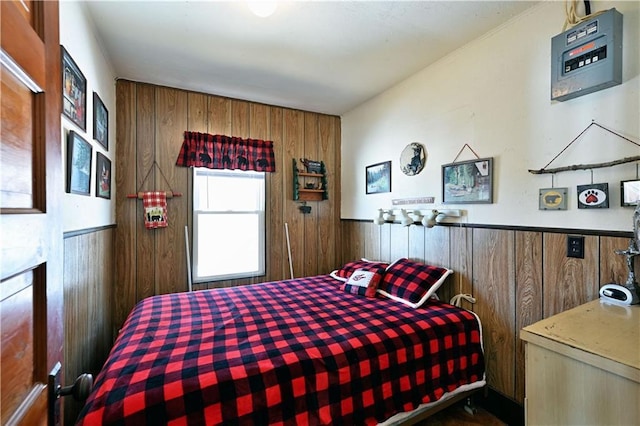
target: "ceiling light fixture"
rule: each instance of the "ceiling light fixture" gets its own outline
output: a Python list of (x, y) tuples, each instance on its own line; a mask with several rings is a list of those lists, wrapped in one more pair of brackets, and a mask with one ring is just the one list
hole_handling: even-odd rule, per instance
[(259, 17), (265, 18), (270, 16), (276, 11), (278, 4), (274, 1), (250, 1), (246, 3), (248, 7), (252, 13)]

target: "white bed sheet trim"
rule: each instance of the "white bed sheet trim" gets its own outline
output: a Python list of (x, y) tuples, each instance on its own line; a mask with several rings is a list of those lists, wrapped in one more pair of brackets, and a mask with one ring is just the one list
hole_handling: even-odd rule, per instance
[[(486, 369), (482, 379), (473, 383), (462, 385), (451, 392), (446, 392), (439, 400), (419, 405), (417, 408), (411, 411), (398, 413), (392, 416), (383, 422), (379, 423), (378, 426), (390, 426), (401, 423), (414, 416), (417, 415), (426, 410), (450, 399), (461, 393), (484, 387), (486, 384)], [(481, 347), (484, 354), (482, 323), (477, 315), (474, 311), (467, 310), (473, 314), (476, 318), (479, 326)]]

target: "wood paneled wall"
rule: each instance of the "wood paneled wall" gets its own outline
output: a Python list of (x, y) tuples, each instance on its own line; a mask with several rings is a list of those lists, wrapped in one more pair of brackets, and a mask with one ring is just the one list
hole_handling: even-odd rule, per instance
[[(344, 242), (341, 253), (341, 263), (362, 257), (390, 261), (403, 257), (452, 268), (455, 272), (438, 292), (441, 299), (448, 300), (457, 293), (468, 293), (477, 299), (475, 305), (464, 302), (464, 307), (477, 313), (482, 323), (488, 386), (522, 405), (524, 397), (524, 347), (519, 338), (519, 330), (529, 324), (597, 298), (600, 285), (613, 282), (624, 283), (628, 273), (625, 258), (613, 252), (617, 249), (627, 249), (632, 233), (628, 237), (594, 232), (585, 235), (585, 259), (566, 257), (567, 233), (561, 231), (488, 227), (470, 225), (427, 228), (420, 226), (404, 227), (398, 224), (375, 225), (371, 222), (343, 220), (341, 224)], [(640, 259), (636, 258), (636, 270), (640, 270)], [(581, 235), (572, 231), (570, 235)]]
[[(284, 228), (286, 222), (289, 229), (294, 272), (296, 277), (327, 273), (336, 268), (338, 261), (339, 233), (340, 121), (338, 117), (295, 110), (141, 83), (119, 80), (116, 86), (116, 123), (117, 127), (116, 176), (117, 199), (116, 204), (116, 272), (114, 324), (119, 327), (136, 302), (147, 296), (188, 290), (184, 228), (187, 224), (192, 231), (192, 169), (175, 166), (185, 130), (274, 141), (276, 172), (267, 175), (267, 256), (266, 275), (248, 279), (199, 284), (194, 284), (194, 289), (228, 286), (290, 278)], [(299, 210), (300, 203), (293, 201), (292, 160), (303, 157), (324, 161), (327, 171), (329, 200), (309, 203), (313, 212), (303, 215)], [(168, 227), (150, 230), (144, 228), (141, 201), (126, 198), (127, 194), (150, 190), (172, 190), (184, 195), (168, 201)]]
[[(64, 356), (64, 385), (72, 384), (76, 377), (82, 373), (91, 373), (95, 377), (102, 367), (112, 346), (114, 333), (112, 329), (112, 292), (114, 281), (115, 228), (91, 230), (64, 237), (64, 327), (65, 333)], [(64, 400), (64, 424), (73, 425), (83, 404), (67, 396)]]

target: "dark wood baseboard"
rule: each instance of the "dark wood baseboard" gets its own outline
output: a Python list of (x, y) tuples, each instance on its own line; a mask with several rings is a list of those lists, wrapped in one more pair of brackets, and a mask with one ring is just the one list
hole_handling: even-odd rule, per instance
[(478, 392), (474, 397), (474, 402), (510, 426), (524, 426), (524, 407), (513, 400), (488, 387), (487, 387), (485, 392)]

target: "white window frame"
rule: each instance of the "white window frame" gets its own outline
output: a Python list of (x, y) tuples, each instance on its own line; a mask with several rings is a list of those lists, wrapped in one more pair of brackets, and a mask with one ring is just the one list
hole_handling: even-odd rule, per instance
[[(194, 283), (210, 282), (233, 279), (248, 278), (265, 275), (266, 247), (266, 177), (264, 172), (221, 170), (217, 170), (193, 167), (193, 241), (192, 277)], [(258, 242), (259, 246), (259, 250), (258, 269), (251, 271), (243, 271), (236, 273), (219, 274), (203, 276), (199, 274), (199, 270), (198, 266), (200, 261), (199, 244), (200, 237), (198, 224), (200, 215), (216, 215), (223, 214), (227, 215), (233, 213), (240, 215), (247, 214), (258, 214), (259, 238)], [(212, 176), (234, 176), (239, 178), (258, 179), (262, 179), (262, 193), (258, 195), (262, 198), (259, 210), (233, 210), (229, 209), (223, 210), (214, 210), (213, 208), (197, 209), (195, 207), (200, 205), (199, 194), (196, 177), (197, 174)]]

